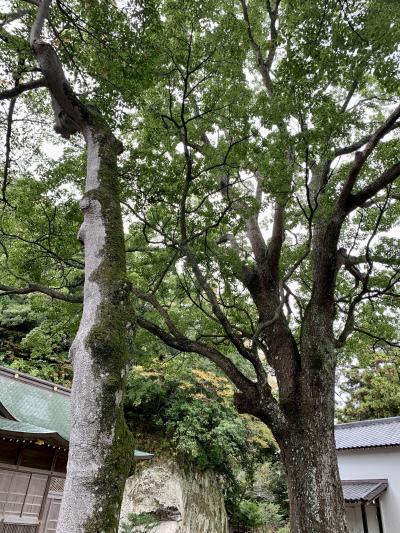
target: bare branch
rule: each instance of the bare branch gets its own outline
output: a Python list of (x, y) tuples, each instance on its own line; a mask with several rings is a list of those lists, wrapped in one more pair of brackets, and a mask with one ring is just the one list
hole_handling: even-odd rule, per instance
[(30, 44), (33, 49), (35, 44), (35, 43), (40, 40), (44, 23), (48, 15), (49, 7), (50, 9), (51, 0), (42, 0), (38, 5), (39, 7), (35, 21), (31, 28), (30, 39)]
[(56, 122), (55, 131), (66, 138), (80, 130), (83, 132), (83, 128), (87, 123), (88, 110), (78, 99), (66, 77), (61, 63), (52, 45), (46, 42), (41, 39), (43, 27), (52, 0), (42, 0), (39, 7), (36, 18), (31, 30), (30, 43), (32, 49), (36, 56), (47, 86), (50, 92), (52, 105)]
[[(10, 205), (7, 199), (6, 194), (6, 190), (9, 183), (9, 170), (11, 162), (11, 142), (12, 130), (13, 118), (14, 110), (16, 102), (16, 97), (14, 97), (10, 100), (9, 107), (7, 117), (7, 125), (5, 147), (6, 150), (2, 184), (1, 190), (2, 196), (2, 203)], [(14, 80), (17, 87), (18, 85), (18, 80)]]
[(358, 84), (358, 80), (354, 80), (350, 89), (340, 109), (340, 113), (344, 113), (346, 111), (351, 99), (354, 94)]
[(44, 294), (52, 298), (72, 303), (83, 303), (83, 299), (82, 296), (78, 296), (62, 292), (56, 289), (51, 288), (40, 284), (34, 283), (30, 283), (25, 287), (16, 287), (0, 284), (0, 296), (13, 295), (24, 295), (34, 293), (39, 293)]

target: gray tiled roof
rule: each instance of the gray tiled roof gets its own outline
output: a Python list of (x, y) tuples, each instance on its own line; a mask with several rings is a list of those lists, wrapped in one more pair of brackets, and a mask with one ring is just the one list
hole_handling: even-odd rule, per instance
[(387, 479), (369, 479), (365, 480), (346, 480), (342, 481), (343, 496), (346, 503), (366, 503), (375, 499), (387, 489), (388, 485)]
[(382, 447), (395, 446), (400, 446), (400, 416), (398, 417), (387, 418), (340, 424), (335, 426), (335, 432), (336, 446), (337, 450), (360, 448)]

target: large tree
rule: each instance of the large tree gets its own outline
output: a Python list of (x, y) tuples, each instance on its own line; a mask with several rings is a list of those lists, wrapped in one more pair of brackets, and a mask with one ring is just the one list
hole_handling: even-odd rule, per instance
[[(348, 338), (371, 334), (371, 342), (381, 323), (389, 342), (394, 340), (399, 259), (396, 254), (397, 241), (391, 231), (398, 215), (398, 177), (400, 173), (397, 130), (399, 126), (398, 75), (399, 9), (393, 2), (245, 1), (238, 3), (208, 2), (199, 6), (188, 6), (178, 15), (172, 2), (166, 4), (165, 74), (142, 108), (135, 172), (136, 196), (127, 203), (139, 222), (132, 229), (130, 249), (141, 251), (144, 263), (160, 264), (153, 278), (143, 277), (135, 283), (134, 294), (144, 302), (138, 324), (174, 349), (195, 352), (215, 362), (235, 384), (237, 409), (256, 416), (271, 428), (280, 447), (288, 480), (292, 532), (346, 532), (334, 439), (335, 367)], [(270, 376), (276, 377), (279, 393), (272, 390)]]
[[(396, 179), (400, 173), (397, 131), (399, 126), (398, 77), (399, 6), (390, 0), (325, 1), (276, 0), (181, 2), (172, 0), (160, 2), (161, 23), (145, 57), (157, 57), (155, 81), (140, 98), (128, 98), (135, 90), (136, 69), (115, 49), (100, 61), (94, 55), (91, 75), (99, 101), (113, 102), (117, 113), (109, 120), (116, 120), (126, 151), (119, 174), (124, 182), (121, 195), (126, 216), (128, 273), (137, 302), (137, 322), (149, 334), (149, 347), (155, 347), (153, 337), (179, 351), (196, 353), (217, 365), (235, 385), (237, 409), (257, 417), (270, 427), (279, 445), (287, 475), (293, 533), (343, 533), (346, 529), (333, 435), (336, 360), (360, 335), (373, 338), (383, 330), (387, 342), (394, 342), (398, 272), (397, 242), (392, 233), (398, 213), (399, 188)], [(79, 301), (79, 276), (70, 279), (80, 257), (68, 246), (57, 243), (54, 219), (40, 214), (46, 239), (32, 238), (17, 209), (11, 223), (9, 205), (2, 218), (2, 240), (7, 284), (1, 286), (4, 294), (40, 291), (50, 296)], [(97, 11), (88, 7), (81, 18), (67, 10), (66, 44), (77, 54), (69, 69), (88, 68), (88, 50), (78, 51), (79, 38), (96, 37), (102, 42)], [(20, 249), (42, 251), (36, 262), (49, 260), (61, 266), (53, 280), (22, 261)], [(71, 153), (57, 168), (58, 175), (68, 176), (81, 170), (81, 161)], [(3, 188), (4, 202), (22, 196), (17, 180), (11, 184), (6, 170)], [(17, 219), (19, 234), (7, 229)], [(22, 90), (18, 87), (7, 94), (13, 98)], [(276, 392), (271, 385), (271, 376), (279, 384)], [(129, 20), (134, 25), (136, 13)]]

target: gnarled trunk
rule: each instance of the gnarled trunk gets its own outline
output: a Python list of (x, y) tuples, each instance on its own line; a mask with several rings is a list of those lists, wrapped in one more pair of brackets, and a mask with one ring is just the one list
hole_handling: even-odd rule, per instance
[(106, 128), (87, 126), (83, 131), (87, 143), (88, 163), (85, 193), (81, 202), (84, 219), (79, 235), (85, 246), (85, 276), (83, 313), (78, 333), (71, 349), (74, 373), (72, 392), (72, 427), (66, 484), (57, 533), (96, 533), (103, 531), (110, 533), (118, 531), (119, 514), (125, 480), (128, 475), (134, 452), (132, 438), (125, 424), (122, 401), (128, 360), (128, 353), (126, 339), (128, 322), (130, 318), (128, 301), (129, 289), (126, 278), (124, 240), (118, 190), (117, 169), (117, 156), (120, 149), (117, 141)]

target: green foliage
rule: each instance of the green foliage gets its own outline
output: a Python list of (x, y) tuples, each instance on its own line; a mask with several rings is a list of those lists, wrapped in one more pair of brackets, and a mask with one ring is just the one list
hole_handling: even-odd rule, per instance
[[(124, 143), (119, 175), (124, 211), (129, 279), (141, 290), (156, 297), (168, 320), (147, 300), (136, 299), (136, 314), (170, 334), (169, 320), (189, 341), (200, 341), (217, 350), (249, 378), (255, 379), (255, 369), (238, 353), (215, 314), (215, 307), (199, 285), (185, 247), (190, 246), (195, 263), (215, 294), (221, 309), (245, 347), (252, 343), (260, 318), (260, 302), (252, 300), (242, 281), (246, 269), (256, 266), (254, 252), (247, 237), (249, 216), (257, 215), (263, 237), (271, 236), (273, 205), (285, 206), (283, 246), (279, 266), (282, 277), (292, 273), (282, 286), (285, 304), (281, 309), (299, 347), (304, 313), (309, 304), (316, 270), (311, 267), (310, 237), (332, 211), (355, 154), (334, 157), (335, 151), (372, 133), (398, 101), (400, 81), (399, 59), (400, 19), (398, 0), (363, 0), (339, 2), (332, 0), (281, 0), (277, 36), (273, 38), (267, 10), (274, 1), (247, 0), (250, 33), (239, 0), (167, 0), (113, 1), (61, 0), (53, 3), (46, 35), (54, 44), (71, 82), (82, 100), (98, 108)], [(0, 270), (3, 283), (19, 289), (35, 283), (58, 289), (62, 295), (81, 296), (83, 283), (83, 250), (75, 238), (82, 219), (78, 203), (86, 170), (83, 141), (76, 136), (62, 146), (52, 130), (53, 117), (46, 88), (18, 97), (13, 125), (11, 161), (4, 208), (0, 213)], [(232, 406), (232, 391), (213, 368), (164, 345), (140, 329), (136, 341), (137, 366), (130, 378), (126, 411), (144, 433), (150, 431), (200, 468), (210, 468), (232, 478), (232, 502), (253, 520), (261, 507), (287, 501), (273, 462), (264, 467), (265, 493), (276, 492), (281, 500), (240, 500), (240, 490), (257, 485), (256, 467), (264, 460), (271, 441), (250, 418), (239, 417)], [(342, 366), (357, 359), (361, 368), (349, 370), (343, 386), (349, 397), (339, 414), (342, 419), (398, 414), (398, 355), (379, 361), (370, 357), (370, 347), (381, 351), (398, 339), (398, 252), (399, 180), (351, 215), (342, 227), (338, 247), (355, 256), (356, 270), (337, 266), (334, 333), (338, 338), (356, 299), (352, 333), (339, 353)], [(6, 364), (58, 381), (69, 381), (67, 349), (79, 321), (80, 307), (29, 297), (28, 303), (2, 298), (0, 359)], [(5, 0), (7, 12), (22, 8), (27, 12), (14, 24), (0, 24), (1, 77), (5, 87), (12, 87), (16, 79), (25, 82), (36, 76), (36, 62), (26, 40), (37, 7), (22, 0)], [(398, 161), (399, 141), (394, 130), (370, 156), (353, 189), (354, 194)], [(271, 71), (272, 90), (267, 88), (256, 66), (259, 52), (264, 59), (277, 48)], [(327, 181), (317, 195), (317, 207), (310, 202), (310, 191), (325, 162), (330, 160)], [(259, 174), (263, 199), (254, 198), (255, 173)], [(6, 138), (7, 119), (0, 126)], [(48, 152), (60, 150), (59, 160)], [(7, 101), (1, 111), (8, 113)]]
[(282, 514), (281, 508), (277, 504), (271, 503), (260, 503), (249, 500), (242, 500), (231, 518), (231, 524), (239, 526), (254, 527), (261, 526), (271, 531), (280, 531), (280, 528), (285, 525), (286, 519)]
[(152, 529), (157, 522), (156, 517), (150, 513), (143, 513), (137, 514), (131, 513), (128, 517), (128, 523), (123, 523), (121, 527), (121, 533), (130, 533), (139, 531), (143, 533)]
[(126, 398), (126, 411), (128, 419), (134, 421), (133, 426), (144, 433), (155, 434), (169, 442), (172, 451), (190, 461), (202, 470), (209, 469), (231, 476), (238, 467), (254, 462), (269, 454), (274, 447), (272, 436), (262, 425), (249, 417), (239, 416), (234, 408), (232, 401), (233, 391), (227, 379), (204, 368), (195, 368), (186, 359), (176, 358), (169, 362), (156, 364), (151, 361), (148, 369), (135, 366), (129, 377)]
[(185, 463), (189, 462), (201, 470), (212, 470), (221, 475), (226, 487), (226, 503), (228, 512), (234, 522), (249, 525), (268, 524), (272, 527), (283, 525), (287, 517), (287, 497), (285, 485), (277, 462), (276, 445), (270, 433), (263, 424), (251, 417), (237, 414), (232, 402), (233, 390), (227, 379), (215, 372), (209, 364), (199, 362), (193, 357), (176, 356), (162, 362), (148, 358), (146, 366), (135, 366), (129, 376), (126, 400), (126, 416), (136, 434), (136, 442), (149, 450), (167, 449), (167, 453), (175, 455)]
[(254, 527), (256, 526), (263, 525), (265, 517), (261, 506), (255, 502), (246, 500), (240, 501), (239, 507), (235, 513), (232, 518), (235, 525), (245, 524), (250, 527)]
[(337, 409), (337, 416), (339, 421), (346, 422), (396, 416), (400, 416), (400, 359), (397, 349), (388, 350), (370, 354), (368, 359), (364, 358), (364, 364), (356, 365), (355, 361), (350, 367), (345, 369), (340, 384), (344, 399), (344, 404)]
[(282, 516), (287, 519), (289, 515), (289, 503), (286, 480), (282, 464), (279, 457), (275, 455), (269, 460), (260, 465), (255, 472), (252, 487), (248, 489), (248, 493), (254, 499), (262, 503), (277, 505)]
[(74, 314), (72, 309), (61, 302), (51, 302), (46, 298), (39, 296), (34, 296), (28, 299), (17, 296), (5, 297), (0, 300), (0, 364), (67, 386), (71, 384), (72, 370), (68, 355), (69, 346), (77, 327), (79, 317)]

